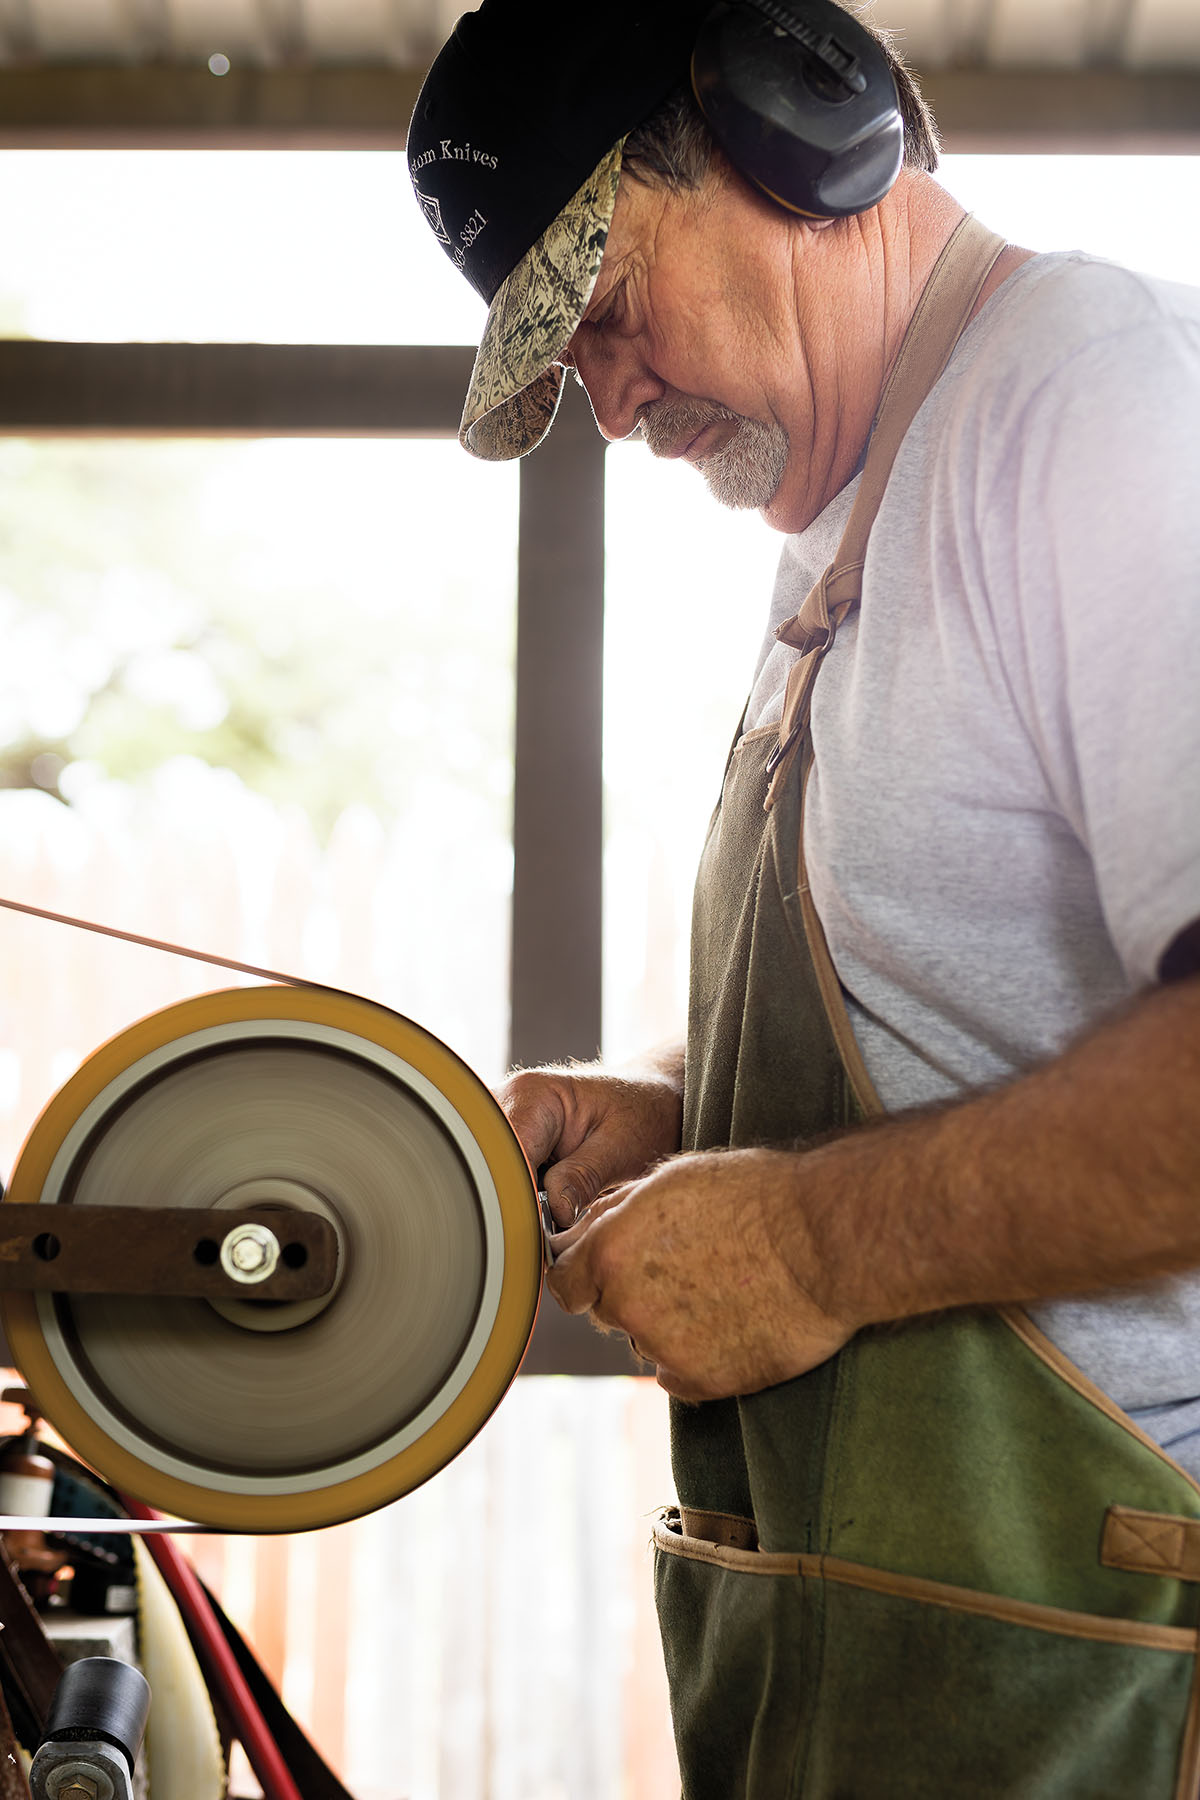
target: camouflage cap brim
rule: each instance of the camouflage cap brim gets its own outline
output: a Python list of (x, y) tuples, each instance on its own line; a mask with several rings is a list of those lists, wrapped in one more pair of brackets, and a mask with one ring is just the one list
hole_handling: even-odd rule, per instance
[(532, 451), (551, 428), (565, 377), (560, 361), (585, 312), (601, 266), (619, 183), (623, 139), (607, 155), (503, 282), (494, 296), (478, 351), (459, 430), (460, 443), (483, 460), (505, 461)]

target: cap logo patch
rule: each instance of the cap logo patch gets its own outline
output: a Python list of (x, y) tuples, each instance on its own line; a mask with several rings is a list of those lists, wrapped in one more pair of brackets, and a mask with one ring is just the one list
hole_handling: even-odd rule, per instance
[(436, 197), (424, 193), (413, 181), (414, 191), (425, 219), (439, 241), (448, 246), (452, 243), (442, 219), (440, 203)]

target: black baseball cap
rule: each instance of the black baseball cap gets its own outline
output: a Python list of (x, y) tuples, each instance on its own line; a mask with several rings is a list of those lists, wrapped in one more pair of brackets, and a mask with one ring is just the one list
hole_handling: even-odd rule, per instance
[(624, 138), (688, 77), (692, 47), (712, 0), (611, 0), (597, 8), (571, 0), (484, 0), (477, 11), (463, 15), (430, 69), (418, 99), (408, 136), (408, 165), (419, 205), (441, 245), (490, 307), (458, 433), (466, 449), (487, 460), (508, 460), (536, 447), (553, 422), (565, 372), (558, 362), (580, 322), (599, 271), (616, 197)]

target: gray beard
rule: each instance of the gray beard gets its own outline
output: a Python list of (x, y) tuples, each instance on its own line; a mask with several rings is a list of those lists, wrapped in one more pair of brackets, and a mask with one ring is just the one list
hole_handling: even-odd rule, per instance
[(722, 449), (694, 463), (715, 498), (729, 508), (760, 509), (769, 504), (777, 492), (785, 471), (790, 444), (784, 427), (777, 423), (766, 424), (744, 417), (711, 401), (689, 400), (660, 401), (646, 408), (639, 422), (641, 434), (653, 454), (663, 456), (707, 426), (718, 421), (734, 421), (736, 429)]

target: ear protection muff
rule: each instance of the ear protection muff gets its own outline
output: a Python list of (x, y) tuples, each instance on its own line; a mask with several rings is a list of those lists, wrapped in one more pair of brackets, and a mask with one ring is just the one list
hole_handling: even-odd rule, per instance
[(691, 79), (697, 102), (723, 151), (740, 174), (786, 209), (809, 216), (829, 218), (864, 212), (882, 199), (895, 181), (903, 159), (903, 129), (895, 81), (881, 47), (855, 19), (828, 0), (724, 0), (705, 17), (692, 54)]

